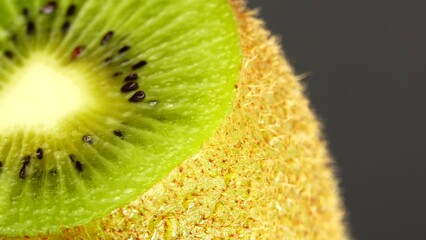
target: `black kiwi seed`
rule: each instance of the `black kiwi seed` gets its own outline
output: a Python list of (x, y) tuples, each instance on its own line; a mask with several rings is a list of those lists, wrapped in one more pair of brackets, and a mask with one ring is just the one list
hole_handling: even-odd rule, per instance
[(124, 135), (122, 131), (120, 130), (114, 130), (113, 133), (114, 135), (120, 138), (124, 138)]
[(113, 59), (113, 57), (107, 57), (106, 59), (105, 57), (104, 63), (110, 63)]
[(63, 33), (67, 33), (71, 25), (69, 21), (66, 21), (62, 26), (62, 31)]
[(44, 152), (42, 148), (38, 148), (36, 152), (36, 155), (37, 159), (41, 160), (44, 156)]
[(136, 70), (141, 68), (145, 66), (146, 64), (147, 66), (147, 62), (144, 60), (141, 61), (132, 66), (132, 70)]
[(7, 58), (12, 60), (14, 57), (14, 56), (13, 52), (12, 52), (8, 50), (4, 52), (4, 54)]
[(79, 46), (75, 48), (72, 53), (72, 58), (73, 60), (76, 59), (81, 56), (81, 55), (84, 50), (84, 46)]
[(26, 168), (30, 161), (30, 156), (25, 156), (23, 160), (23, 165), (20, 170), (19, 173), (20, 180), (21, 179), (25, 179), (27, 174), (26, 173)]
[(1, 173), (3, 166), (3, 162), (0, 161), (0, 173)]
[(76, 10), (76, 6), (77, 5), (73, 4), (69, 6), (67, 10), (66, 15), (67, 17), (71, 17), (73, 14), (74, 16), (74, 14)]
[(111, 76), (116, 77), (120, 76), (124, 73), (120, 72), (116, 72)]
[(74, 154), (70, 154), (69, 157), (72, 162), (75, 162), (76, 156)]
[(33, 21), (31, 21), (27, 23), (27, 27), (26, 31), (27, 29), (27, 34), (30, 35), (34, 34), (35, 30), (35, 25)]
[(40, 9), (40, 13), (46, 15), (50, 15), (54, 13), (57, 7), (57, 3), (52, 1), (53, 2), (49, 2)]
[(110, 31), (106, 33), (102, 39), (101, 44), (102, 45), (104, 45), (108, 43), (114, 35), (114, 32), (112, 31)]
[(140, 102), (146, 97), (144, 96), (146, 96), (144, 92), (143, 91), (140, 91), (136, 92), (130, 99), (129, 97), (129, 102), (135, 102), (133, 103)]
[(24, 165), (25, 164), (29, 164), (31, 157), (29, 156), (25, 156), (22, 161)]
[(126, 93), (126, 92), (130, 92), (139, 88), (139, 86), (137, 82), (128, 82), (124, 84), (121, 89), (121, 92)]
[(123, 47), (119, 49), (118, 53), (121, 54), (126, 52), (130, 50), (131, 47), (126, 45), (127, 46), (123, 46)]
[(82, 138), (82, 139), (85, 143), (92, 144), (93, 144), (93, 141), (92, 136), (88, 135), (84, 135)]
[(83, 166), (80, 161), (76, 161), (75, 164), (75, 168), (80, 172), (84, 171), (83, 170)]
[(27, 164), (23, 164), (23, 165), (20, 170), (19, 175), (20, 179), (25, 179), (26, 177), (26, 168)]
[(22, 8), (22, 14), (26, 17), (30, 16), (29, 15), (29, 9), (28, 8), (24, 8), (23, 10)]
[(127, 76), (126, 77), (124, 81), (133, 81), (138, 80), (139, 77), (137, 73), (131, 73)]

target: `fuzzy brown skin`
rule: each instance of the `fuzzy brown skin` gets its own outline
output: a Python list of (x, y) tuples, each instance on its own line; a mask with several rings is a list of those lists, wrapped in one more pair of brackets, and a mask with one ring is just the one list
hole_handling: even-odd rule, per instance
[(239, 22), (243, 57), (242, 71), (233, 112), (220, 129), (203, 147), (198, 155), (186, 161), (172, 172), (168, 177), (156, 185), (134, 202), (87, 226), (64, 231), (63, 234), (45, 237), (51, 239), (214, 239), (220, 238), (247, 239), (347, 239), (344, 218), (344, 214), (332, 165), (324, 142), (321, 138), (320, 125), (309, 107), (302, 85), (285, 59), (275, 38), (271, 38), (269, 32), (265, 30), (263, 23), (255, 18), (254, 13), (247, 10), (243, 0), (231, 0)]

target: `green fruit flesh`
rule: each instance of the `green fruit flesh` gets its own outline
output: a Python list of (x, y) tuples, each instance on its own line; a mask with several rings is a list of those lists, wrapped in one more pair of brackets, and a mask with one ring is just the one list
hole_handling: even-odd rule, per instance
[(15, 1), (9, 0), (0, 2), (0, 58), (0, 191), (0, 236), (22, 236), (58, 231), (63, 228), (81, 225), (106, 214), (132, 200), (168, 174), (177, 165), (198, 151), (201, 145), (217, 128), (230, 109), (238, 76), (241, 57), (237, 29), (232, 9), (226, 0), (125, 0), (113, 0)]

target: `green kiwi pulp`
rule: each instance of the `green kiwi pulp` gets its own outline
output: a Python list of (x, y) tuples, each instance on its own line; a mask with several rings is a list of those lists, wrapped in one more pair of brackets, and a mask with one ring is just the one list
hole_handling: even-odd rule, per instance
[(23, 236), (59, 231), (64, 228), (81, 225), (100, 217), (129, 202), (163, 178), (182, 161), (197, 153), (201, 145), (218, 127), (223, 119), (230, 111), (241, 60), (238, 32), (232, 9), (227, 0), (108, 0), (73, 0), (51, 1), (5, 0), (0, 3), (0, 66), (0, 236)]

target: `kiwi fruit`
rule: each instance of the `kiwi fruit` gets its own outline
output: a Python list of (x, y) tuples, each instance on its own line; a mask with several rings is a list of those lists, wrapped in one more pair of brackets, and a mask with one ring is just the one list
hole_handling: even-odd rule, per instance
[(299, 79), (285, 60), (277, 42), (240, 0), (152, 0), (102, 1), (98, 0), (28, 1), (21, 0), (0, 2), (0, 44), (3, 58), (0, 62), (0, 113), (0, 236), (42, 239), (347, 239), (344, 214), (331, 161), (320, 133), (320, 126), (310, 108)]

